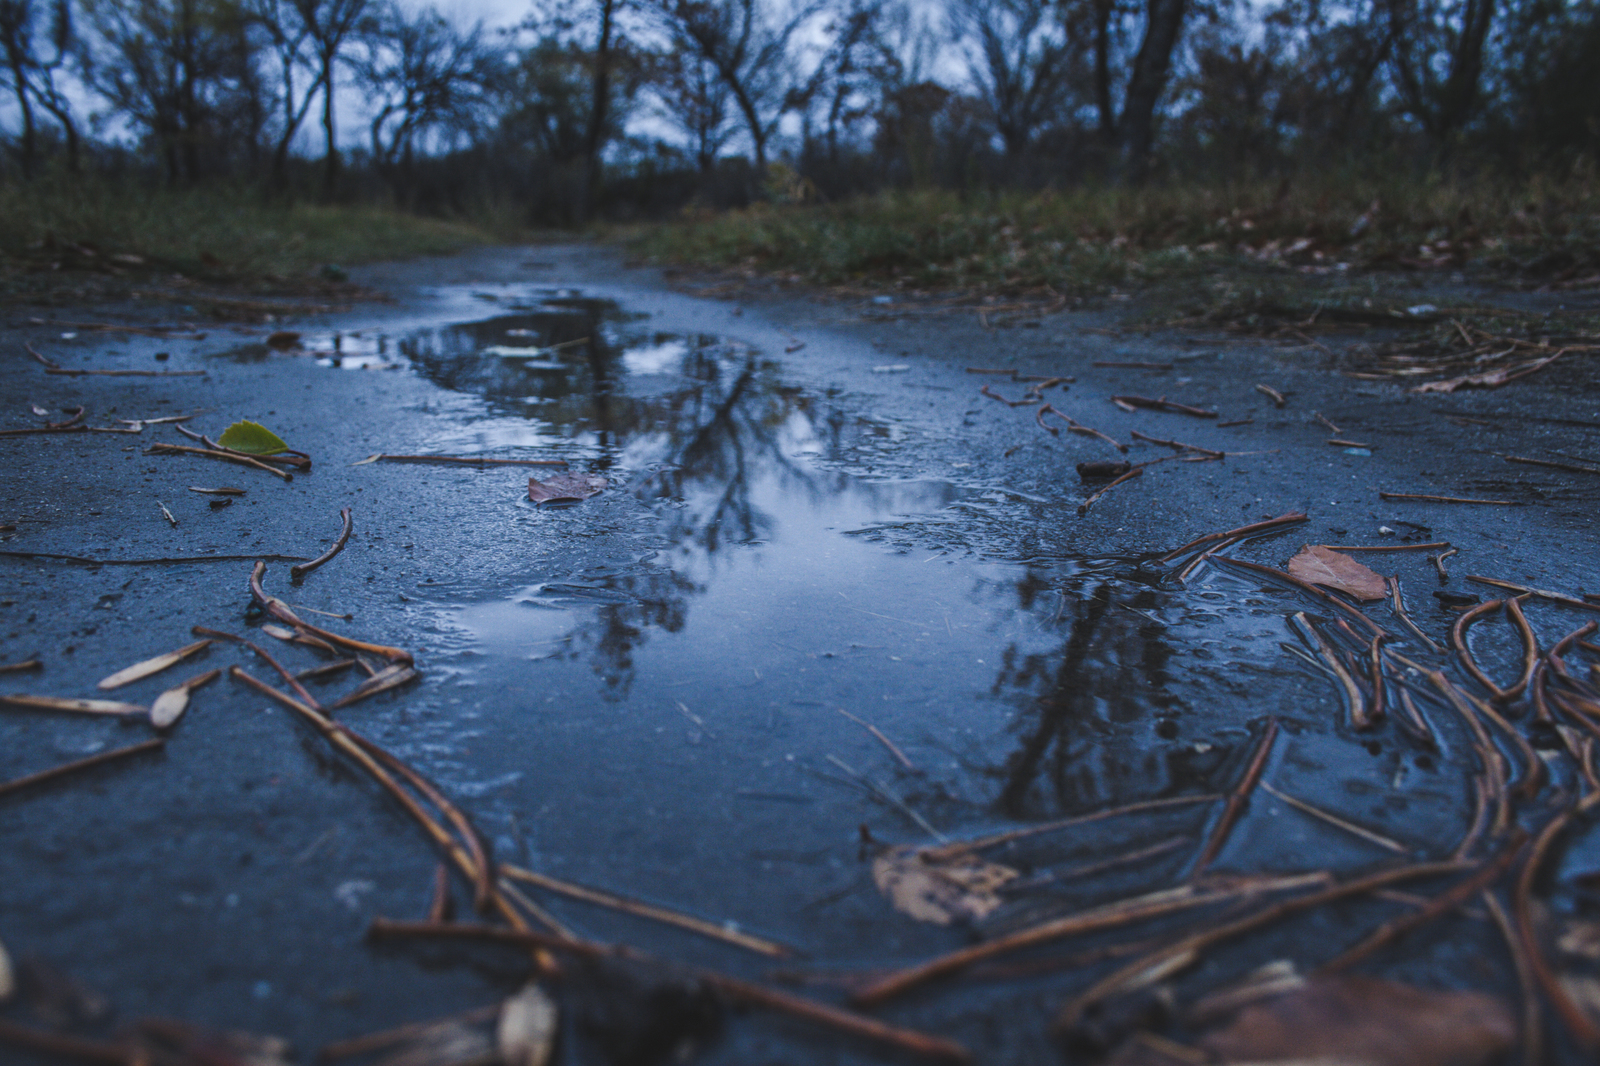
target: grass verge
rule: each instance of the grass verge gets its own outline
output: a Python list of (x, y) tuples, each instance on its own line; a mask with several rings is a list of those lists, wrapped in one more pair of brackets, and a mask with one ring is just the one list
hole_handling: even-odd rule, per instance
[(344, 267), (355, 263), (450, 252), (493, 241), (488, 228), (470, 223), (429, 219), (371, 206), (266, 203), (255, 190), (239, 189), (148, 190), (96, 177), (0, 184), (0, 299), (56, 302), (110, 296), (154, 283), (277, 296), (330, 295), (343, 281)]
[(1600, 284), (1600, 189), (1593, 180), (1532, 181), (1515, 184), (1328, 179), (1313, 184), (1243, 185), (1222, 188), (1179, 185), (1141, 189), (1083, 188), (1032, 195), (998, 194), (964, 197), (944, 192), (888, 193), (830, 205), (762, 206), (716, 215), (700, 213), (644, 231), (633, 239), (637, 251), (659, 262), (730, 269), (847, 291), (967, 292), (1000, 297), (1041, 293), (1086, 297), (1202, 278), (1234, 278), (1195, 304), (1192, 313), (1250, 314), (1252, 303), (1272, 304), (1279, 296), (1248, 297), (1248, 292), (1340, 287), (1353, 274), (1376, 271), (1457, 271), (1509, 281), (1576, 287)]

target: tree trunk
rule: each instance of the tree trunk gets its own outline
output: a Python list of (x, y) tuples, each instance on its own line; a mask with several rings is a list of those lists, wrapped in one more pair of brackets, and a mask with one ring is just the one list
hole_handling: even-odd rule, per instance
[(1114, 0), (1096, 0), (1095, 13), (1096, 17), (1094, 51), (1094, 81), (1096, 105), (1099, 119), (1099, 130), (1102, 140), (1108, 148), (1114, 146), (1116, 133), (1116, 117), (1112, 99), (1109, 57), (1110, 53), (1111, 18), (1113, 13)]
[(1476, 100), (1481, 72), (1484, 43), (1494, 18), (1494, 0), (1469, 0), (1458, 40), (1452, 56), (1450, 73), (1441, 95), (1439, 116), (1437, 122), (1439, 135), (1444, 138), (1456, 130), (1467, 118)]
[(6, 44), (9, 63), (23, 124), (21, 156), (21, 168), (24, 179), (32, 179), (36, 152), (35, 128), (28, 85), (18, 43), (8, 38)]
[(764, 178), (767, 170), (765, 148), (766, 136), (762, 129), (757, 111), (744, 86), (733, 77), (728, 77), (727, 81), (734, 94), (736, 102), (747, 124), (754, 146), (756, 168), (758, 175)]
[(1146, 179), (1154, 135), (1155, 112), (1164, 88), (1173, 52), (1179, 38), (1185, 13), (1185, 0), (1149, 0), (1145, 33), (1127, 86), (1119, 127), (1121, 135), (1126, 178), (1136, 184)]
[(603, 186), (602, 155), (609, 109), (611, 50), (614, 11), (616, 0), (599, 0), (601, 21), (595, 56), (591, 111), (585, 146), (585, 182), (583, 199), (580, 205), (580, 221), (585, 220), (599, 205)]
[(323, 119), (325, 138), (324, 197), (330, 201), (334, 198), (339, 165), (335, 133), (335, 82), (333, 70), (335, 56), (333, 52), (325, 50), (322, 57), (322, 78), (324, 98)]

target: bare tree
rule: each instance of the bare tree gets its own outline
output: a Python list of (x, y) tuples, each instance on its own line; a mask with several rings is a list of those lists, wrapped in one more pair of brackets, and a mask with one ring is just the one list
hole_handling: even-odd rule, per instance
[[(73, 40), (70, 0), (53, 0), (48, 7), (48, 26), (42, 26), (43, 7), (32, 0), (0, 0), (0, 45), (22, 121), (21, 168), (25, 178), (31, 177), (36, 164), (35, 105), (43, 108), (55, 118), (66, 141), (68, 169), (76, 173), (79, 165), (79, 138), (69, 102), (55, 82), (55, 75), (66, 63)], [(45, 56), (39, 41), (40, 29), (45, 30), (53, 54)]]
[(410, 171), (419, 141), (431, 132), (472, 129), (485, 102), (487, 85), (491, 78), (489, 59), (483, 46), (481, 24), (462, 34), (435, 9), (426, 9), (412, 16), (389, 2), (363, 27), (362, 48), (351, 61), (374, 112), (369, 129), (373, 163), (403, 186)]
[(666, 30), (673, 48), (699, 57), (715, 71), (726, 86), (751, 138), (757, 172), (766, 172), (768, 142), (787, 106), (790, 70), (790, 42), (797, 30), (818, 13), (819, 5), (808, 0), (791, 13), (787, 21), (773, 22), (772, 12), (759, 5), (758, 0), (653, 0), (653, 10)]
[(323, 108), (322, 120), (325, 137), (324, 174), (324, 195), (331, 198), (335, 190), (339, 166), (335, 124), (336, 79), (335, 70), (345, 43), (360, 21), (368, 5), (368, 0), (291, 0), (310, 41), (317, 67), (322, 94)]
[(1068, 80), (1078, 47), (1055, 10), (1053, 0), (957, 0), (951, 11), (957, 36), (973, 41), (974, 53), (968, 55), (968, 71), (992, 113), (996, 130), (1010, 158), (1022, 155), (1040, 126), (1062, 115)]
[[(245, 0), (244, 9), (253, 29), (267, 40), (265, 52), (270, 52), (270, 61), (276, 64), (279, 84), (275, 102), (279, 115), (273, 151), (270, 182), (273, 189), (281, 191), (288, 185), (288, 160), (290, 147), (322, 85), (321, 73), (309, 49), (310, 31), (302, 19), (292, 0)], [(296, 86), (302, 72), (309, 78), (303, 89)]]
[(1441, 145), (1462, 127), (1477, 102), (1484, 61), (1484, 46), (1495, 18), (1495, 0), (1382, 0), (1388, 26), (1395, 83), (1408, 112)]
[(703, 175), (709, 174), (733, 133), (728, 120), (730, 97), (727, 86), (714, 66), (700, 55), (673, 52), (661, 58), (654, 68), (652, 81), (655, 95), (660, 102), (660, 116), (687, 135), (698, 171)]

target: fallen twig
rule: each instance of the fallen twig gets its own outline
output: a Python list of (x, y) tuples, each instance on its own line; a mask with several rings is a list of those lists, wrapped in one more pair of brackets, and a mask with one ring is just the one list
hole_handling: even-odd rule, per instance
[(1191, 406), (1167, 400), (1164, 396), (1152, 399), (1147, 397), (1131, 395), (1112, 396), (1112, 401), (1134, 407), (1159, 410), (1188, 415), (1201, 418), (1219, 418), (1218, 412)]
[(16, 663), (0, 665), (0, 674), (4, 674), (42, 669), (43, 663), (37, 659), (30, 659)]
[(0, 796), (4, 796), (54, 779), (109, 762), (164, 747), (165, 739), (158, 737), (137, 744), (97, 754), (5, 782), (0, 782)]
[(1462, 498), (1425, 494), (1396, 493), (1380, 491), (1378, 496), (1385, 500), (1408, 500), (1441, 503), (1479, 505), (1520, 506), (1519, 502), (1513, 501)]
[[(688, 971), (696, 979), (734, 1002), (771, 1009), (853, 1035), (890, 1045), (910, 1053), (956, 1062), (968, 1062), (971, 1056), (965, 1047), (948, 1039), (888, 1025), (871, 1018), (712, 971), (698, 968)], [(449, 923), (400, 922), (377, 917), (369, 927), (369, 935), (376, 938), (475, 939), (568, 953), (591, 959), (618, 959), (639, 964), (652, 964), (656, 960), (633, 948), (576, 939), (569, 939), (528, 931), (515, 931), (490, 926)]]
[(132, 665), (105, 678), (97, 683), (97, 688), (103, 691), (109, 691), (164, 671), (210, 646), (211, 640), (202, 640), (188, 645), (175, 651), (151, 658)]
[(611, 893), (566, 882), (533, 871), (505, 864), (501, 869), (502, 875), (575, 899), (678, 927), (773, 958), (790, 957), (796, 953), (788, 946), (743, 932), (726, 924), (719, 924)]
[(1592, 474), (1600, 474), (1600, 467), (1550, 461), (1511, 455), (1502, 456), (1507, 462), (1545, 467), (1574, 472), (1580, 472)]
[(1169, 562), (1193, 548), (1215, 541), (1253, 535), (1283, 526), (1307, 521), (1308, 517), (1305, 513), (1293, 512), (1268, 520), (1247, 525), (1223, 532), (1204, 535), (1169, 552), (1159, 558), (1158, 562)]
[(1104, 433), (1080, 423), (1047, 403), (1036, 414), (1036, 421), (1044, 428), (1054, 433), (1048, 426), (1044, 426), (1042, 419), (1045, 413), (1053, 414), (1065, 422), (1069, 431), (1079, 435), (1094, 437), (1110, 445), (1123, 454), (1129, 450), (1127, 445), (1122, 444)]
[(1376, 636), (1389, 636), (1385, 630), (1361, 611), (1338, 597), (1285, 571), (1243, 560), (1219, 556), (1215, 560), (1230, 566), (1239, 567), (1283, 581), (1305, 592), (1334, 607), (1349, 616), (1360, 621)]
[(1322, 545), (1329, 550), (1344, 552), (1399, 552), (1428, 550), (1451, 547), (1449, 542), (1431, 542), (1418, 544), (1378, 545)]
[(1600, 611), (1600, 602), (1590, 602), (1547, 590), (1539, 589), (1478, 575), (1468, 575), (1467, 580), (1523, 594), (1530, 595), (1540, 599), (1593, 611)]
[(1257, 384), (1254, 389), (1272, 399), (1276, 407), (1282, 409), (1286, 403), (1286, 399), (1282, 393), (1264, 384)]
[(0, 695), (0, 703), (31, 710), (54, 711), (112, 716), (145, 715), (149, 712), (145, 706), (115, 701), (18, 694)]
[(344, 507), (340, 513), (343, 525), (341, 533), (329, 550), (309, 562), (291, 566), (290, 571), (292, 581), (299, 581), (304, 575), (317, 569), (340, 553), (351, 535), (353, 524), (351, 507)]
[(1412, 621), (1405, 609), (1400, 587), (1398, 574), (1387, 578), (1394, 611), (1396, 615), (1407, 628), (1424, 643), (1424, 645), (1436, 654), (1444, 654), (1444, 649), (1435, 642)]
[(402, 649), (369, 643), (341, 636), (311, 625), (300, 619), (287, 604), (277, 598), (268, 596), (262, 587), (261, 580), (265, 570), (265, 563), (258, 561), (252, 572), (249, 583), (255, 601), (269, 614), (288, 625), (294, 626), (326, 641), (357, 651), (363, 651), (380, 656), (391, 661), (411, 665), (414, 660), (410, 653)]
[(1191, 451), (1221, 459), (1225, 458), (1224, 452), (1175, 441), (1152, 437), (1133, 429), (1131, 436), (1135, 439), (1171, 448), (1180, 451)]
[(478, 457), (466, 457), (439, 455), (399, 455), (376, 453), (350, 465), (357, 466), (378, 462), (458, 464), (484, 467), (495, 466), (554, 466), (565, 467), (569, 465), (566, 460), (540, 460), (498, 459)]
[(1163, 363), (1135, 361), (1120, 361), (1098, 360), (1093, 362), (1093, 366), (1099, 368), (1114, 368), (1141, 369), (1161, 371), (1171, 371), (1175, 365), (1169, 362)]
[(1392, 839), (1358, 825), (1272, 787), (1267, 781), (1261, 781), (1259, 788), (1295, 809), (1360, 838), (1397, 854), (1406, 854), (1409, 849)]
[(148, 455), (192, 455), (229, 462), (265, 471), (286, 481), (293, 481), (293, 475), (286, 471), (280, 470), (255, 458), (232, 452), (165, 443), (155, 443), (144, 453)]
[(1480, 667), (1472, 654), (1466, 638), (1467, 629), (1476, 621), (1504, 607), (1506, 600), (1490, 600), (1462, 613), (1454, 623), (1451, 633), (1452, 643), (1466, 671), (1491, 692), (1496, 700), (1503, 701), (1509, 698), (1508, 691), (1500, 688)]
[(1452, 547), (1448, 550), (1429, 557), (1434, 566), (1442, 584), (1448, 582), (1448, 572), (1444, 564), (1444, 560), (1459, 553), (1459, 549)]
[(1238, 819), (1248, 803), (1250, 794), (1259, 782), (1279, 729), (1278, 720), (1273, 716), (1267, 720), (1267, 725), (1239, 783), (1228, 798), (1215, 827), (1189, 875), (1190, 882), (1200, 877), (1220, 852)]
[(907, 770), (916, 771), (916, 767), (900, 748), (896, 745), (874, 725), (860, 718), (841, 708), (835, 708), (841, 715), (865, 728), (888, 749)]
[(1343, 430), (1319, 412), (1313, 412), (1313, 417), (1324, 426), (1337, 436), (1342, 434)]
[(330, 705), (329, 710), (343, 709), (369, 697), (403, 686), (421, 675), (414, 667), (398, 663), (394, 663), (368, 678), (356, 688)]
[(1014, 408), (1020, 406), (1029, 405), (1040, 402), (1040, 396), (1034, 393), (1025, 394), (1024, 399), (1012, 401), (992, 391), (989, 386), (985, 385), (980, 388), (980, 394)]
[(297, 470), (309, 471), (313, 465), (311, 457), (305, 453), (292, 450), (287, 450), (280, 453), (250, 453), (222, 445), (203, 434), (195, 432), (177, 424), (175, 428), (182, 434), (194, 440), (200, 441), (208, 450), (239, 457), (254, 459), (264, 463), (291, 467)]
[(1108, 819), (1179, 807), (1210, 803), (1223, 797), (1219, 794), (1205, 794), (1195, 796), (1175, 797), (1144, 801), (1056, 821), (1009, 830), (979, 838), (957, 841), (936, 847), (921, 849), (925, 859), (943, 861), (968, 852), (990, 848), (1025, 838)]
[(325, 1045), (317, 1052), (316, 1061), (327, 1062), (371, 1053), (401, 1044), (417, 1042), (436, 1032), (457, 1026), (478, 1024), (497, 1018), (504, 1006), (498, 1002), (432, 1021), (408, 1023), (390, 1029), (361, 1035)]
[(1077, 513), (1081, 516), (1089, 511), (1093, 505), (1114, 488), (1123, 483), (1143, 475), (1143, 466), (1135, 466), (1124, 474), (1118, 477), (1104, 487), (1087, 498), (1079, 505)]
[(1538, 989), (1531, 962), (1526, 947), (1518, 936), (1512, 920), (1492, 888), (1487, 887), (1481, 892), (1481, 897), (1505, 943), (1517, 976), (1521, 1001), (1521, 1016), (1519, 1022), (1522, 1048), (1521, 1063), (1525, 1066), (1535, 1066), (1542, 1061), (1543, 1028)]
[(177, 564), (250, 561), (280, 561), (295, 562), (304, 561), (305, 557), (273, 554), (225, 555), (123, 559), (101, 559), (56, 553), (15, 550), (0, 550), (0, 557), (33, 559), (38, 558), (95, 566), (173, 565)]
[(1534, 978), (1572, 1036), (1591, 1053), (1600, 1047), (1600, 1027), (1583, 1008), (1574, 1002), (1565, 985), (1554, 971), (1542, 948), (1534, 926), (1532, 892), (1537, 875), (1555, 838), (1564, 830), (1574, 813), (1574, 808), (1568, 807), (1548, 823), (1535, 839), (1516, 881), (1512, 896), (1512, 907), (1516, 928)]

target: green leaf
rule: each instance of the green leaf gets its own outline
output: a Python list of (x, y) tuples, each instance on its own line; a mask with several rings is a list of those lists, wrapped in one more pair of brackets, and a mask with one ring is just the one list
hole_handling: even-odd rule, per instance
[(270, 455), (283, 453), (289, 450), (288, 445), (275, 434), (259, 424), (248, 421), (239, 421), (228, 427), (218, 440), (220, 446), (244, 453), (256, 455)]

